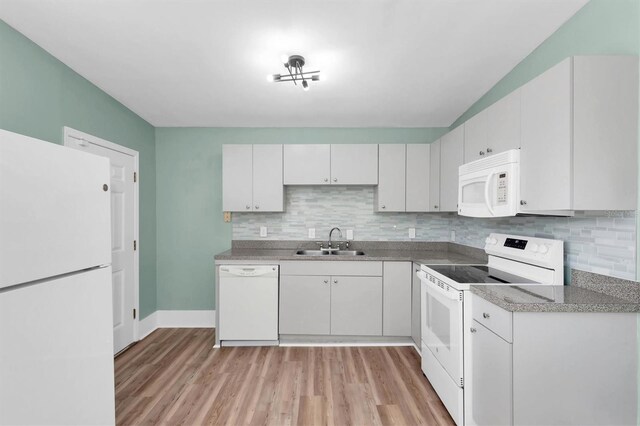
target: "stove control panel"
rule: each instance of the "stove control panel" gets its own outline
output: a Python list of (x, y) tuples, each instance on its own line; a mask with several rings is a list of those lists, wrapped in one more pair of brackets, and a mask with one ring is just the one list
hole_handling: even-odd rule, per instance
[(551, 269), (554, 269), (563, 264), (564, 255), (563, 246), (563, 241), (533, 237), (518, 236), (512, 235), (492, 233), (485, 240), (485, 252), (489, 255), (498, 256), (502, 258), (516, 260), (540, 266)]

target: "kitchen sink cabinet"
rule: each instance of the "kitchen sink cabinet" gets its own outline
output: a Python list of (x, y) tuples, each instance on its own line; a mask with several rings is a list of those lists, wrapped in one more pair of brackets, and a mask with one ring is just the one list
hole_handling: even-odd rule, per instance
[(383, 267), (383, 334), (385, 336), (411, 336), (412, 314), (411, 310), (412, 306), (412, 262), (384, 262)]
[(521, 203), (526, 212), (565, 210), (632, 210), (636, 208), (637, 192), (638, 90), (638, 58), (630, 56), (579, 56), (566, 59), (522, 87), (521, 94)]
[(439, 211), (446, 212), (457, 212), (459, 166), (463, 164), (464, 148), (464, 127), (463, 125), (442, 136), (440, 147), (440, 206)]
[(378, 181), (378, 146), (374, 144), (314, 144), (304, 145), (293, 144), (284, 146), (284, 185), (327, 185), (331, 184), (344, 185), (376, 185)]
[(330, 276), (280, 276), (279, 334), (329, 335), (331, 331), (330, 320), (331, 298), (331, 291)]
[(261, 211), (272, 212), (284, 211), (284, 193), (282, 173), (283, 151), (282, 145), (264, 144), (266, 145), (223, 145), (223, 211), (240, 212), (257, 212)]
[(378, 212), (404, 212), (406, 208), (406, 145), (402, 144), (381, 144), (379, 147), (379, 176), (378, 185), (374, 192), (374, 210)]
[(381, 277), (331, 276), (331, 335), (363, 336), (382, 336), (382, 301), (383, 297), (382, 290), (383, 285)]

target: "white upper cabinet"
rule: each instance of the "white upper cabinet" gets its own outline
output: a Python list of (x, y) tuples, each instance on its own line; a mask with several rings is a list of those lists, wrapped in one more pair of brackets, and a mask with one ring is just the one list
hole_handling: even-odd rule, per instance
[(460, 126), (441, 137), (440, 156), (440, 206), (439, 211), (448, 212), (457, 212), (459, 166), (463, 164), (464, 148), (464, 126)]
[[(486, 147), (484, 149), (485, 155), (490, 155), (500, 153), (512, 149), (516, 149), (520, 147), (521, 116), (521, 90), (517, 89), (486, 109), (487, 135)], [(465, 139), (467, 130), (465, 127)]]
[(253, 145), (253, 207), (254, 211), (260, 211), (275, 212), (284, 210), (283, 166), (283, 145)]
[(488, 111), (485, 109), (474, 116), (464, 123), (465, 132), (464, 141), (464, 163), (468, 163), (483, 158), (486, 154), (486, 149), (488, 145), (488, 138), (487, 123)]
[(292, 144), (288, 145), (284, 145), (284, 185), (326, 185), (330, 184), (331, 171), (330, 167), (331, 155), (331, 147), (327, 144), (317, 144), (303, 145)]
[(426, 144), (406, 144), (406, 212), (430, 212), (430, 145)]
[(571, 210), (571, 102), (572, 92), (571, 75), (572, 61), (568, 58), (522, 87), (521, 112), (522, 133), (521, 138), (521, 202), (524, 210)]
[(406, 175), (406, 145), (402, 144), (381, 144), (379, 147), (379, 181), (374, 193), (374, 210), (381, 212), (401, 212), (405, 211)]
[(258, 211), (272, 212), (284, 210), (282, 172), (282, 145), (223, 145), (223, 211), (239, 212)]
[(441, 149), (441, 140), (439, 139), (429, 145), (430, 151), (429, 183), (429, 211), (435, 212), (440, 211), (440, 167), (441, 157), (440, 153)]
[(378, 182), (378, 145), (372, 144), (332, 144), (330, 148), (331, 152), (331, 163), (330, 167), (331, 171), (331, 183), (345, 185), (376, 185)]
[(253, 174), (252, 145), (223, 145), (223, 211), (252, 211), (253, 201)]
[(330, 184), (347, 185), (376, 185), (378, 177), (378, 146), (374, 144), (334, 144), (296, 145), (284, 145), (284, 185), (326, 185)]

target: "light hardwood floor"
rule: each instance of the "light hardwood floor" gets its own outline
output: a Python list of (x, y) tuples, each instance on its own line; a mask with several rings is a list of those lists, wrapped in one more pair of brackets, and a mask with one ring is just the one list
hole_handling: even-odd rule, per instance
[(390, 424), (425, 425), (454, 425), (451, 418), (420, 369), (420, 359), (412, 347), (293, 347), (229, 348), (213, 349), (214, 333), (213, 329), (159, 329), (115, 359), (116, 419), (118, 424), (171, 424), (288, 425), (293, 424), (316, 425), (385, 425)]

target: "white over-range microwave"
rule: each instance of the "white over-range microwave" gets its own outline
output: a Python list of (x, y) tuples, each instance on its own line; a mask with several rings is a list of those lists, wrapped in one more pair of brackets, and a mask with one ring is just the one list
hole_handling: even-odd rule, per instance
[(513, 149), (459, 166), (458, 211), (458, 215), (473, 217), (498, 217), (515, 216), (519, 211), (520, 156), (520, 149)]

